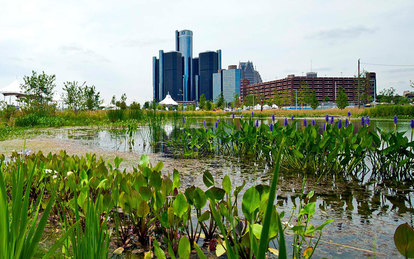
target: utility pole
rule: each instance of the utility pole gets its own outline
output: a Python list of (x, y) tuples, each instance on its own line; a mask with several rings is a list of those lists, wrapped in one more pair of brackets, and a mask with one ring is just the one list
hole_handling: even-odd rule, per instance
[(358, 93), (358, 108), (360, 108), (360, 59), (358, 59), (358, 85), (357, 89)]

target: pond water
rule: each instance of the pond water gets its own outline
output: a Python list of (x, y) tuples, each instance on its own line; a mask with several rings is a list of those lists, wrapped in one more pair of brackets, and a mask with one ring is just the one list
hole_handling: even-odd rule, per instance
[[(412, 184), (407, 185), (379, 182), (373, 179), (363, 181), (346, 176), (332, 176), (328, 175), (319, 180), (311, 177), (307, 177), (305, 193), (314, 190), (317, 200), (317, 212), (312, 222), (316, 226), (331, 218), (335, 221), (325, 227), (321, 241), (314, 255), (315, 257), (340, 258), (373, 257), (372, 251), (378, 251), (377, 257), (401, 257), (394, 245), (393, 234), (398, 225), (407, 222), (413, 226), (414, 220), (414, 190)], [(55, 152), (64, 149), (70, 154), (94, 153), (107, 159), (112, 159), (117, 155), (124, 159), (123, 166), (129, 168), (136, 166), (142, 154), (148, 154), (153, 164), (163, 160), (164, 166), (163, 173), (171, 173), (175, 167), (181, 173), (182, 183), (187, 187), (193, 185), (203, 187), (202, 174), (205, 170), (209, 170), (220, 183), (224, 175), (229, 175), (234, 185), (241, 185), (243, 181), (247, 182), (247, 187), (255, 184), (268, 183), (271, 176), (271, 168), (265, 163), (256, 162), (245, 158), (241, 159), (218, 156), (211, 158), (187, 159), (175, 159), (166, 143), (157, 137), (161, 135), (168, 138), (174, 130), (174, 122), (165, 122), (162, 127), (162, 131), (155, 134), (153, 129), (145, 126), (139, 127), (134, 135), (135, 145), (131, 148), (128, 143), (127, 131), (121, 129), (95, 128), (71, 128), (49, 129), (42, 130), (34, 135), (28, 135), (26, 142), (26, 148), (32, 151)], [(302, 194), (302, 186), (303, 176), (301, 172), (280, 174), (277, 202), (279, 206), (279, 212), (284, 211), (289, 215)], [(20, 138), (0, 142), (0, 153), (8, 154), (13, 150), (22, 150), (24, 140)], [(208, 127), (213, 127), (217, 118), (206, 118), (204, 119), (190, 119), (185, 122), (201, 128), (205, 119)], [(380, 129), (391, 130), (395, 127), (392, 120), (384, 121), (378, 121), (372, 120), (372, 124)], [(398, 122), (398, 131), (405, 131), (408, 137), (411, 137), (409, 122)], [(317, 120), (318, 125), (323, 125), (324, 120)], [(359, 125), (359, 121), (354, 121), (354, 125)], [(265, 124), (270, 120), (263, 120)]]

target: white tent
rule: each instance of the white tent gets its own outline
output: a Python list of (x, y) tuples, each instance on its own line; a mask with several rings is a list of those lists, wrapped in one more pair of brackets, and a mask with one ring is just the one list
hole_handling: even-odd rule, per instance
[(164, 100), (163, 100), (158, 104), (164, 105), (168, 105), (166, 106), (173, 105), (178, 105), (178, 103), (174, 101), (170, 95), (168, 94), (167, 94)]
[(15, 96), (19, 98), (20, 97), (24, 97), (25, 95), (20, 86), (19, 82), (16, 80), (12, 82), (12, 83), (5, 87), (1, 89), (0, 88), (0, 93), (4, 95), (5, 96)]

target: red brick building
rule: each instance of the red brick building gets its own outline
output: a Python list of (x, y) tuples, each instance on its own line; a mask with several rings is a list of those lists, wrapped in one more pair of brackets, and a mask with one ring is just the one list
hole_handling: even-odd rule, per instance
[[(241, 82), (241, 93), (243, 100), (248, 94), (263, 95), (266, 100), (274, 98), (275, 91), (291, 94), (291, 100), (295, 100), (296, 90), (300, 89), (302, 83), (307, 84), (310, 90), (314, 90), (319, 101), (319, 102), (323, 102), (326, 96), (329, 97), (330, 101), (335, 101), (335, 88), (337, 92), (339, 87), (342, 87), (347, 95), (350, 103), (356, 103), (358, 99), (357, 89), (358, 81), (357, 77), (317, 77), (316, 72), (311, 72), (304, 76), (300, 76), (290, 75), (283, 79), (266, 82), (250, 85), (245, 85)], [(360, 78), (361, 83), (365, 82), (361, 90), (361, 92), (365, 92), (374, 100), (376, 93), (375, 94), (376, 86), (376, 74), (372, 72), (367, 73), (365, 78)], [(363, 100), (362, 95), (360, 100)]]

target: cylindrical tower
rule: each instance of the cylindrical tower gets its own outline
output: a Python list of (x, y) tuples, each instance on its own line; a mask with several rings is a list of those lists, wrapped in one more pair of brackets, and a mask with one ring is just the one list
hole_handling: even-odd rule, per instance
[(190, 100), (192, 92), (193, 72), (192, 74), (193, 41), (192, 42), (193, 32), (190, 30), (183, 30), (181, 31), (176, 31), (176, 51), (179, 51), (181, 53), (184, 60), (183, 83), (184, 81), (183, 88), (183, 100), (188, 101)]

